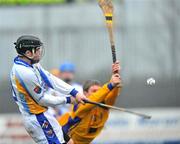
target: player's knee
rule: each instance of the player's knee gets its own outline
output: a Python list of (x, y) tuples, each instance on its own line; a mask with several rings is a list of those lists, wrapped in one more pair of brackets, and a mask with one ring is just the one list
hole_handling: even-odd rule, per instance
[(70, 139), (67, 144), (74, 144), (73, 140), (71, 139)]

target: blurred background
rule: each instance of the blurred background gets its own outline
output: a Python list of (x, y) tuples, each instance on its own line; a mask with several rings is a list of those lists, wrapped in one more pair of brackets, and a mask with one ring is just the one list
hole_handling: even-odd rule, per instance
[[(115, 36), (117, 56), (122, 68), (121, 73), (123, 81), (123, 90), (116, 103), (116, 106), (123, 107), (153, 115), (152, 119), (148, 121), (122, 113), (113, 111), (108, 122), (106, 127), (103, 132), (93, 143), (101, 144), (150, 143), (155, 143), (180, 144), (180, 46), (180, 0), (113, 0), (115, 8)], [(98, 79), (103, 83), (109, 80), (111, 75), (111, 66), (112, 62), (110, 46), (107, 31), (105, 25), (104, 18), (96, 0), (0, 0), (0, 48), (1, 52), (0, 61), (0, 137), (0, 144), (11, 143), (24, 143), (25, 139), (27, 143), (33, 143), (24, 130), (18, 110), (18, 108), (13, 100), (9, 80), (9, 75), (16, 52), (13, 44), (20, 35), (29, 34), (37, 36), (44, 42), (45, 54), (41, 63), (44, 68), (48, 70), (59, 68), (60, 64), (66, 61), (72, 62), (76, 67), (75, 81), (81, 84), (88, 79)], [(154, 78), (156, 81), (155, 85), (147, 85), (147, 78)], [(17, 134), (17, 128), (21, 131)]]

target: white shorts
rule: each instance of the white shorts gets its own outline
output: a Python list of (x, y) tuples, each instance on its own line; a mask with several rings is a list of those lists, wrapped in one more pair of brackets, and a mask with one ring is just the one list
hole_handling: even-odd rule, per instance
[(23, 120), (25, 128), (29, 134), (37, 144), (64, 144), (65, 142), (61, 126), (59, 124), (52, 114), (50, 112), (46, 111), (46, 112), (36, 115), (23, 115)]

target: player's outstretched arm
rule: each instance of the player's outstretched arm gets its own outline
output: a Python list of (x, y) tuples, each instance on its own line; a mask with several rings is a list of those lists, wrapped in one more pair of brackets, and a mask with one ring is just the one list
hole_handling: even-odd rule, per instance
[[(114, 105), (115, 102), (122, 89), (122, 81), (120, 76), (120, 84), (116, 87), (106, 96), (105, 101), (104, 99), (105, 104), (112, 105)], [(120, 65), (119, 61), (116, 61), (116, 62), (112, 64), (112, 73), (120, 73)]]
[(106, 97), (104, 101), (104, 103), (110, 105), (114, 105), (117, 98), (120, 93), (122, 88), (118, 87), (115, 87)]
[(48, 107), (48, 106), (53, 107), (57, 106), (58, 105), (67, 104), (72, 102), (72, 101), (71, 97), (59, 97), (51, 95), (44, 93), (43, 97), (37, 102), (40, 104), (40, 105)]
[[(102, 102), (110, 91), (112, 91), (114, 87), (116, 87), (119, 83), (120, 82), (119, 78), (119, 74), (114, 74), (111, 79), (111, 82), (107, 84), (106, 84), (95, 93), (94, 93), (87, 98), (91, 101), (98, 102)], [(80, 118), (87, 114), (87, 112), (93, 108), (94, 106), (95, 108), (95, 105), (89, 104), (81, 105), (81, 103), (78, 107), (78, 108), (74, 114), (73, 116), (75, 117), (76, 116), (80, 117)]]
[(51, 74), (47, 71), (43, 69), (43, 68), (39, 66), (39, 69), (48, 76), (48, 80), (49, 80), (53, 88), (54, 89), (59, 92), (63, 94), (68, 96), (70, 95), (74, 97), (77, 101), (78, 102), (82, 103), (84, 104), (83, 100), (87, 100), (87, 98), (82, 94), (78, 92), (75, 88), (70, 85), (66, 83), (60, 79)]

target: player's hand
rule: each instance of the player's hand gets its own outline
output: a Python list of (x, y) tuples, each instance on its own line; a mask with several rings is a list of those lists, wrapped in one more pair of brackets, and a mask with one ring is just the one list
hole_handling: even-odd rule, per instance
[(77, 104), (77, 100), (72, 96), (70, 98), (71, 100), (71, 104)]
[(116, 61), (116, 62), (112, 64), (112, 72), (113, 74), (118, 73), (120, 73), (120, 65), (119, 61)]
[(77, 93), (76, 98), (76, 100), (80, 103), (85, 104), (84, 100), (88, 100), (88, 98), (84, 95), (80, 93)]
[(111, 78), (111, 81), (110, 81), (114, 87), (117, 86), (121, 85), (121, 79), (119, 74), (117, 73), (115, 74), (113, 74)]

